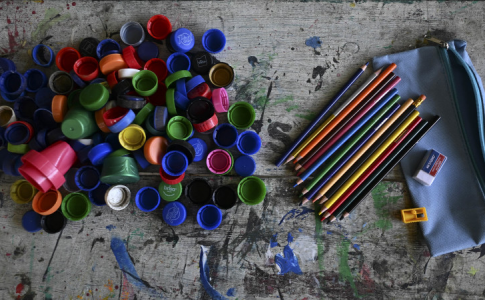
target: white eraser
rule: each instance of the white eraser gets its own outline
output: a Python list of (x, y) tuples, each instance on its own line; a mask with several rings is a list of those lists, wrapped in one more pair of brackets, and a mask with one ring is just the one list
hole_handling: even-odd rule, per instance
[(427, 151), (421, 162), (419, 167), (416, 172), (412, 178), (424, 185), (429, 186), (431, 185), (435, 178), (447, 159), (447, 157), (435, 150), (433, 149)]

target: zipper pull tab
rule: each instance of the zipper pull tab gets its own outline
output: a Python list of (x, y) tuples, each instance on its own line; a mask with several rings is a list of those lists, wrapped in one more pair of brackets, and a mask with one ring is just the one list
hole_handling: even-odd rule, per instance
[(429, 41), (433, 43), (437, 44), (442, 48), (444, 48), (448, 50), (449, 46), (449, 44), (448, 43), (438, 39), (437, 38), (429, 37), (426, 35), (425, 34), (424, 38)]

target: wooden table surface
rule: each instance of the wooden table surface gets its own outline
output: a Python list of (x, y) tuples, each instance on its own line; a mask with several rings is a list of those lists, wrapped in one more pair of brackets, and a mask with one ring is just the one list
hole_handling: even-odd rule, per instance
[[(299, 189), (293, 189), (294, 173), (288, 168), (274, 166), (274, 161), (359, 66), (374, 56), (408, 50), (421, 46), (425, 34), (446, 40), (458, 38), (469, 41), (468, 51), (479, 73), (485, 75), (483, 20), (485, 2), (413, 1), (305, 1), (299, 2), (261, 1), (201, 2), (109, 1), (0, 1), (0, 54), (13, 60), (21, 73), (34, 66), (29, 52), (38, 43), (45, 43), (56, 51), (67, 46), (78, 47), (83, 37), (110, 38), (120, 41), (119, 28), (129, 20), (145, 24), (152, 15), (160, 13), (169, 17), (174, 28), (187, 27), (197, 36), (196, 47), (200, 47), (200, 37), (208, 28), (219, 28), (227, 35), (226, 49), (215, 57), (232, 65), (237, 73), (235, 84), (229, 91), (230, 102), (247, 101), (256, 107), (256, 121), (252, 128), (262, 137), (263, 147), (255, 157), (258, 165), (256, 174), (265, 180), (268, 192), (264, 202), (256, 206), (238, 205), (224, 212), (222, 225), (214, 231), (201, 230), (196, 221), (197, 209), (183, 197), (181, 201), (188, 207), (188, 218), (182, 226), (170, 227), (162, 221), (161, 208), (152, 213), (142, 213), (133, 203), (124, 211), (114, 211), (107, 207), (94, 207), (87, 218), (79, 222), (70, 222), (61, 234), (28, 233), (21, 228), (21, 217), (31, 206), (14, 204), (9, 195), (10, 185), (18, 179), (0, 174), (0, 299), (261, 299), (484, 299), (484, 246), (431, 258), (417, 224), (406, 225), (399, 219), (400, 209), (413, 207), (399, 169), (394, 170), (372, 193), (348, 220), (330, 225), (320, 224), (311, 207), (297, 207)], [(235, 173), (217, 178), (210, 175), (202, 162), (190, 165), (184, 184), (194, 177), (206, 177), (214, 187), (224, 184), (237, 184), (240, 179)], [(160, 182), (156, 166), (143, 171), (140, 183), (130, 185), (134, 193), (142, 186), (157, 187)], [(282, 275), (274, 262), (277, 254), (291, 271)], [(169, 56), (164, 44), (160, 44), (160, 58), (165, 59)], [(42, 68), (49, 75), (56, 69)]]

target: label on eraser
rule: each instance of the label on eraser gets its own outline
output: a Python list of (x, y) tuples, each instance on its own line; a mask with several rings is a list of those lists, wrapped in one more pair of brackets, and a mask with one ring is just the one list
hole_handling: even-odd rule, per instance
[(446, 156), (433, 149), (432, 149), (427, 152), (413, 178), (419, 182), (425, 185), (431, 185), (435, 178), (438, 173), (444, 164), (447, 158)]

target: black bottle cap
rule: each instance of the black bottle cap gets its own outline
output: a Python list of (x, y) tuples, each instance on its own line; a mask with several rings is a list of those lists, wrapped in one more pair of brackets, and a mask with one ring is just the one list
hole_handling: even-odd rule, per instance
[(188, 142), (184, 140), (174, 140), (168, 145), (167, 149), (167, 153), (174, 150), (179, 151), (186, 155), (186, 156), (190, 165), (193, 161), (196, 153), (194, 147)]
[(41, 219), (41, 225), (45, 232), (52, 234), (57, 233), (64, 229), (67, 223), (67, 220), (62, 213), (59, 210), (54, 213), (50, 215), (44, 216)]
[(79, 51), (82, 56), (88, 56), (93, 57), (97, 59), (97, 55), (96, 50), (99, 43), (99, 42), (100, 41), (95, 38), (91, 37), (86, 37), (88, 38), (83, 39), (80, 44), (79, 47)]
[(187, 108), (186, 114), (188, 119), (194, 124), (201, 123), (209, 119), (214, 115), (215, 111), (214, 107), (212, 103), (209, 99), (202, 97), (197, 97), (192, 100)]
[(170, 40), (172, 33), (170, 33), (165, 40), (167, 49), (170, 53), (174, 53), (176, 52), (174, 48), (172, 46)]
[(130, 79), (123, 79), (116, 84), (111, 91), (113, 96), (125, 95), (126, 94), (133, 89), (132, 80)]
[(212, 199), (215, 205), (221, 209), (229, 209), (233, 207), (236, 203), (238, 199), (236, 192), (231, 187), (227, 186), (221, 186), (216, 189), (213, 194)]
[(209, 183), (204, 179), (198, 178), (193, 180), (186, 186), (185, 193), (186, 197), (195, 204), (202, 205), (210, 201), (212, 194), (212, 189)]
[(205, 51), (201, 51), (191, 55), (191, 67), (194, 72), (201, 75), (205, 75), (208, 74), (211, 68), (215, 63), (215, 60), (213, 56), (209, 53)]

